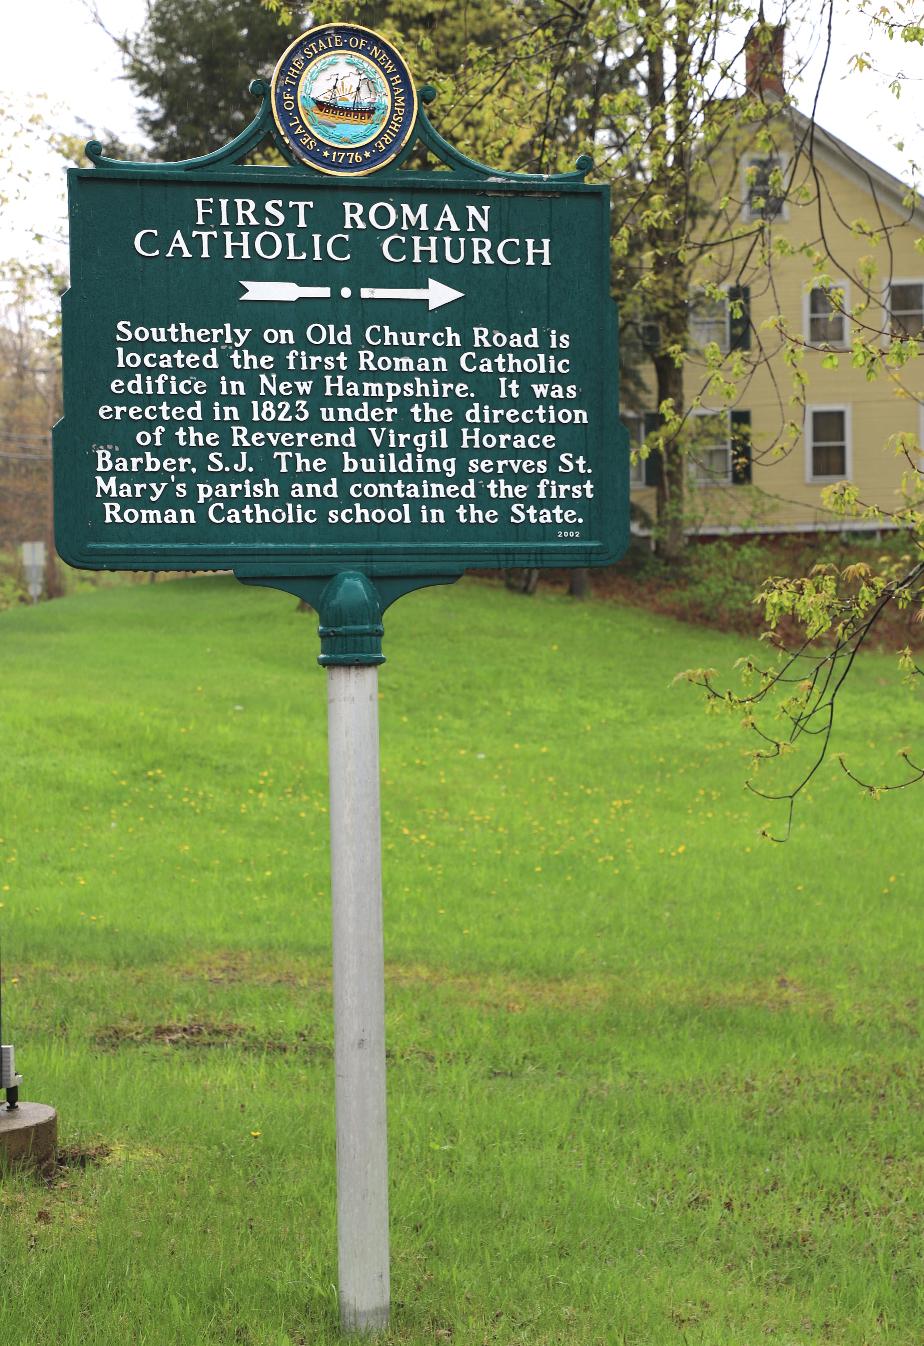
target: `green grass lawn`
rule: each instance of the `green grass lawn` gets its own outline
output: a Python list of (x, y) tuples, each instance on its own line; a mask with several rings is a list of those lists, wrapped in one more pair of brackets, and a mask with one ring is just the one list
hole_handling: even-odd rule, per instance
[[(468, 583), (409, 596), (388, 612), (381, 689), (394, 1343), (736, 1346), (923, 1342), (924, 1176), (920, 884), (924, 787), (869, 802), (831, 764), (818, 775), (785, 846), (758, 840), (760, 825), (782, 820), (745, 790), (747, 735), (730, 717), (706, 715), (695, 691), (670, 679), (689, 664), (730, 669), (742, 641), (625, 609)], [(58, 1346), (310, 1346), (337, 1341), (325, 704), (313, 616), (296, 616), (292, 598), (215, 578), (104, 590), (0, 615), (0, 916), (10, 1020), (26, 1097), (55, 1104), (72, 1162), (51, 1186), (10, 1174), (0, 1184), (0, 1237), (6, 1318), (26, 1340)], [(839, 745), (860, 773), (897, 776), (897, 749), (924, 740), (924, 709), (895, 684), (892, 658), (863, 660), (844, 708)]]

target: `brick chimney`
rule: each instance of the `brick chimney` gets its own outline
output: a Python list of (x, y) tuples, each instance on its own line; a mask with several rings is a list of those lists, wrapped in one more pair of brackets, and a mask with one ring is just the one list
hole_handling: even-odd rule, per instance
[(746, 74), (745, 79), (747, 95), (764, 99), (768, 95), (782, 99), (785, 94), (783, 81), (785, 25), (773, 25), (758, 23), (753, 26), (748, 33), (745, 44)]

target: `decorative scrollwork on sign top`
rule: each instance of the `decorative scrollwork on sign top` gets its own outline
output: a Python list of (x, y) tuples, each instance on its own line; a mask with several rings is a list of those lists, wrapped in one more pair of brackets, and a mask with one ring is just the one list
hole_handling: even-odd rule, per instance
[[(261, 100), (260, 109), (251, 123), (226, 145), (207, 154), (178, 161), (127, 161), (104, 156), (102, 144), (96, 139), (87, 143), (84, 151), (95, 167), (115, 172), (160, 173), (167, 169), (183, 173), (207, 172), (215, 168), (233, 169), (271, 140), (287, 165), (314, 178), (324, 177), (320, 171), (297, 159), (279, 133), (273, 116), (270, 86), (266, 80), (256, 79), (249, 86), (250, 93)], [(387, 166), (391, 170), (402, 168), (419, 143), (444, 167), (436, 170), (404, 170), (409, 177), (417, 173), (448, 172), (454, 176), (477, 180), (490, 180), (543, 183), (582, 182), (593, 167), (593, 160), (588, 154), (578, 157), (573, 171), (556, 174), (530, 174), (490, 167), (468, 157), (442, 137), (432, 124), (425, 109), (435, 101), (438, 91), (431, 85), (424, 85), (418, 91), (418, 109), (413, 132), (404, 148)], [(281, 170), (266, 165), (266, 171), (270, 173)]]

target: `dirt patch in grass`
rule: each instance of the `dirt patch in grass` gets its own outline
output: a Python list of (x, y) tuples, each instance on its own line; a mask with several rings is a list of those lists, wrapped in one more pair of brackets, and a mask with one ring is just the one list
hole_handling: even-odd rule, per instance
[(111, 1051), (125, 1047), (158, 1045), (170, 1048), (217, 1049), (235, 1048), (245, 1051), (282, 1054), (296, 1053), (312, 1057), (330, 1057), (332, 1049), (328, 1044), (319, 1042), (306, 1031), (300, 1031), (290, 1040), (263, 1036), (242, 1024), (230, 1021), (218, 1022), (197, 1019), (184, 1023), (145, 1025), (135, 1021), (104, 1026), (92, 1038), (96, 1046)]
[[(514, 1015), (544, 1010), (577, 1011), (671, 1003), (677, 1008), (728, 1009), (757, 1007), (775, 1011), (798, 1009), (814, 1013), (831, 1010), (831, 998), (783, 973), (759, 982), (708, 986), (695, 982), (629, 981), (618, 978), (531, 978), (490, 973), (456, 973), (439, 966), (388, 962), (385, 971), (388, 990), (431, 994), (490, 1013)], [(331, 974), (317, 959), (229, 950), (186, 959), (177, 969), (156, 969), (157, 977), (170, 970), (181, 979), (263, 985), (283, 985), (331, 995)], [(109, 1047), (155, 1042), (185, 1046), (237, 1046), (271, 1051), (300, 1050), (302, 1043), (260, 1038), (242, 1024), (199, 1019), (187, 1024), (174, 1023), (151, 1026), (132, 1021), (101, 1029), (95, 1039), (100, 1046)]]
[(111, 1155), (112, 1151), (111, 1146), (101, 1143), (94, 1146), (82, 1147), (78, 1146), (64, 1147), (58, 1149), (55, 1157), (55, 1165), (58, 1170), (75, 1169), (83, 1169), (100, 1163)]
[[(386, 984), (393, 1009), (409, 1001), (464, 1007), (492, 1017), (646, 1011), (661, 1008), (678, 1015), (714, 1015), (759, 1012), (877, 1022), (915, 1037), (924, 1030), (924, 1020), (916, 1003), (895, 1003), (885, 989), (846, 999), (797, 970), (780, 969), (770, 976), (746, 980), (682, 978), (650, 975), (544, 978), (489, 972), (458, 972), (424, 963), (386, 963)], [(168, 1050), (234, 1050), (328, 1058), (331, 1053), (332, 1012), (330, 974), (317, 957), (223, 951), (203, 955), (187, 954), (180, 965), (157, 964), (132, 974), (133, 979), (160, 985), (173, 979), (202, 981), (202, 994), (193, 1013), (185, 1019), (145, 1021), (133, 1015), (91, 1029), (93, 1045), (107, 1052), (129, 1047)], [(229, 1018), (235, 1006), (214, 1003), (210, 981), (221, 968), (236, 985), (280, 985), (282, 1000), (307, 1012), (288, 1016), (293, 1027), (276, 1032)], [(82, 979), (96, 980), (105, 969), (87, 964)], [(219, 1002), (228, 998), (216, 987)]]
[(158, 1043), (169, 1046), (226, 1047), (246, 1032), (243, 1025), (231, 1022), (221, 1023), (196, 1020), (186, 1023), (147, 1025), (134, 1021), (104, 1026), (93, 1036), (95, 1045), (107, 1049), (115, 1049), (128, 1045), (143, 1045)]
[[(112, 1148), (104, 1143), (91, 1146), (64, 1146), (57, 1149), (53, 1159), (39, 1171), (38, 1176), (46, 1187), (66, 1186), (69, 1175), (74, 1171), (82, 1171), (100, 1164), (112, 1155)], [(43, 1218), (43, 1212), (39, 1211), (37, 1215), (38, 1222), (46, 1222)]]
[(333, 1055), (333, 1048), (331, 1044), (319, 1041), (306, 1031), (300, 1030), (295, 1035), (294, 1040), (262, 1039), (254, 1044), (257, 1049), (270, 1053), (281, 1054), (297, 1054), (313, 1059), (330, 1060)]
[[(466, 1003), (504, 1012), (516, 1013), (540, 1005), (564, 1008), (578, 1008), (603, 1002), (611, 998), (612, 990), (604, 982), (557, 979), (530, 979), (484, 974), (455, 974), (444, 968), (418, 964), (386, 963), (386, 982), (389, 987), (429, 987), (446, 992)], [(314, 959), (299, 959), (272, 951), (257, 952), (226, 950), (185, 961), (176, 971), (182, 979), (214, 982), (285, 985), (331, 994), (332, 984), (330, 968)]]
[(834, 1012), (834, 1002), (831, 996), (812, 987), (800, 985), (782, 973), (771, 980), (735, 984), (714, 988), (692, 987), (678, 998), (678, 1004), (699, 1005), (708, 1010), (758, 1008), (774, 1013), (796, 1010), (806, 1013), (829, 1015)]
[(217, 1024), (200, 1021), (194, 1021), (187, 1023), (158, 1024), (150, 1030), (150, 1040), (168, 1045), (188, 1045), (208, 1047), (221, 1047), (226, 1046), (246, 1032), (242, 1024), (232, 1023)]
[(613, 999), (614, 987), (597, 980), (579, 980), (500, 977), (495, 974), (473, 975), (452, 974), (444, 969), (424, 966), (387, 964), (386, 969), (386, 985), (413, 988), (430, 987), (466, 1004), (501, 1013), (521, 1013), (535, 1008), (580, 1009), (601, 1005)]
[(287, 985), (301, 988), (322, 990), (330, 988), (331, 974), (313, 960), (299, 959), (273, 951), (223, 950), (217, 952), (211, 951), (180, 965), (176, 970), (179, 977), (185, 980), (202, 980), (215, 984), (248, 983), (266, 985)]

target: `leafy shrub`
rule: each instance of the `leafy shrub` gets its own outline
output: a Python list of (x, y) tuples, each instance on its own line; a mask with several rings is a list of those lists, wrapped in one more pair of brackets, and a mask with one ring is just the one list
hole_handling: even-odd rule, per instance
[(20, 578), (13, 572), (4, 568), (0, 570), (0, 611), (4, 611), (22, 602), (28, 602), (28, 594)]

